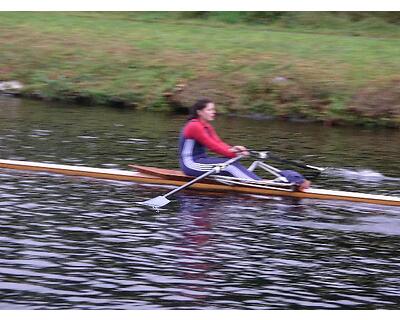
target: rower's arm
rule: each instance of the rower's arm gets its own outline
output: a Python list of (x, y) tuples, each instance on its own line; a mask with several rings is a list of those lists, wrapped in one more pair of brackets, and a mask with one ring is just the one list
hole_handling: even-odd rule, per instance
[(211, 132), (212, 138), (217, 142), (229, 149), (233, 147), (223, 141), (218, 135), (212, 126), (209, 127), (211, 128), (209, 128)]

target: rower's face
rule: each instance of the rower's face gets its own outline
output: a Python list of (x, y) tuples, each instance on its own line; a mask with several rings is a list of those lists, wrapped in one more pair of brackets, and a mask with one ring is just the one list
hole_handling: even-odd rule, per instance
[(206, 107), (201, 110), (197, 111), (200, 118), (206, 121), (212, 121), (214, 120), (216, 115), (216, 111), (214, 103), (210, 102), (211, 103), (208, 103)]

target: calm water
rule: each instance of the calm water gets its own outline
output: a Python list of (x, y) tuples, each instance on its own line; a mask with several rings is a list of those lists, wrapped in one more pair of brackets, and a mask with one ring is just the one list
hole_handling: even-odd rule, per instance
[[(306, 309), (400, 309), (400, 208), (360, 204), (275, 198), (264, 199), (247, 196), (215, 195), (183, 191), (170, 206), (158, 213), (134, 203), (162, 194), (168, 190), (135, 184), (0, 169), (0, 309)], [(0, 158), (124, 169), (131, 163), (176, 168), (177, 135), (185, 117), (174, 115), (141, 112), (108, 108), (48, 105), (38, 102), (28, 102), (2, 97), (0, 101)], [(348, 190), (400, 195), (399, 131), (322, 127), (314, 124), (273, 122), (243, 118), (221, 117), (214, 123), (220, 135), (232, 143), (272, 150), (291, 159), (303, 159), (315, 165), (334, 167), (331, 171), (314, 182), (316, 186)]]

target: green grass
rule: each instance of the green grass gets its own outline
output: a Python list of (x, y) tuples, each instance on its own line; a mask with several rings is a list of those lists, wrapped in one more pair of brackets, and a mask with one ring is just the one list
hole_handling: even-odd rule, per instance
[[(289, 117), (294, 109), (296, 115), (323, 120), (329, 119), (334, 115), (344, 121), (350, 121), (346, 107), (360, 90), (377, 80), (391, 82), (400, 72), (400, 35), (392, 31), (395, 27), (370, 18), (353, 24), (339, 16), (336, 21), (323, 19), (318, 26), (315, 19), (308, 22), (297, 18), (298, 29), (283, 19), (271, 25), (236, 23), (240, 16), (233, 14), (222, 19), (215, 15), (206, 20), (182, 19), (182, 13), (106, 13), (86, 12), (78, 13), (0, 12), (0, 80), (21, 80), (26, 86), (25, 94), (37, 93), (48, 99), (67, 99), (82, 95), (94, 103), (106, 103), (117, 98), (143, 107), (158, 106), (166, 92), (174, 93), (183, 104), (188, 104), (201, 95), (211, 96), (227, 109), (240, 112), (255, 110), (262, 112), (262, 104), (269, 105), (263, 112), (271, 112), (271, 103), (276, 114)], [(270, 81), (276, 77), (284, 77), (290, 80), (285, 85), (275, 84)], [(186, 85), (184, 92), (176, 93), (176, 85), (182, 83)], [(400, 109), (393, 117), (396, 124), (399, 120)], [(343, 26), (338, 29), (329, 28), (336, 24)]]

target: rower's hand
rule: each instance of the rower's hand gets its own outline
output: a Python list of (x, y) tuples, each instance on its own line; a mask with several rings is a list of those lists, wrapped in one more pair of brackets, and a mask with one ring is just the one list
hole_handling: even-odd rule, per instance
[(234, 146), (229, 149), (232, 152), (236, 153), (238, 155), (248, 156), (249, 154), (249, 152), (246, 147), (242, 146)]

